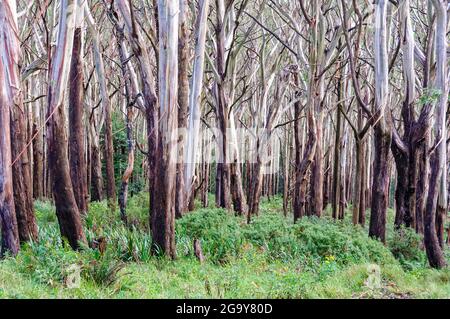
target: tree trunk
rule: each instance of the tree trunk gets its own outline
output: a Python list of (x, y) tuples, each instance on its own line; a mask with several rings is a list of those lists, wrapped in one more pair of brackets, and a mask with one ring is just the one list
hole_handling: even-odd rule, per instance
[(316, 125), (316, 132), (317, 138), (314, 160), (312, 168), (310, 180), (311, 180), (311, 213), (319, 218), (321, 216), (323, 207), (323, 183), (324, 179), (323, 172), (323, 143), (322, 139), (323, 129), (323, 116), (322, 112), (317, 112)]
[(186, 197), (190, 199), (193, 186), (195, 169), (197, 158), (197, 151), (199, 147), (198, 142), (200, 130), (200, 121), (201, 111), (200, 107), (201, 103), (201, 95), (203, 83), (206, 36), (208, 24), (207, 22), (209, 6), (209, 0), (201, 0), (199, 3), (199, 11), (196, 24), (195, 41), (195, 48), (192, 79), (192, 86), (189, 98), (189, 123), (188, 138), (186, 146), (186, 166), (185, 177)]
[(230, 125), (232, 145), (231, 156), (233, 157), (233, 161), (230, 165), (230, 170), (231, 180), (230, 184), (231, 188), (231, 196), (232, 198), (234, 211), (239, 215), (247, 215), (249, 208), (248, 209), (247, 199), (243, 187), (241, 168), (239, 153), (238, 143), (239, 143), (235, 126), (234, 119), (234, 115), (231, 111)]
[(373, 128), (375, 129), (374, 140), (375, 146), (373, 178), (372, 187), (372, 198), (370, 222), (369, 232), (369, 236), (377, 238), (384, 242), (385, 242), (386, 222), (386, 213), (388, 205), (389, 170), (389, 155), (391, 139), (390, 135), (377, 125)]
[[(12, 181), (11, 156), (10, 116), (10, 102), (6, 94), (5, 90), (1, 90), (0, 93), (0, 199), (1, 239), (1, 245), (0, 258), (6, 253), (10, 253), (14, 256), (19, 252), (19, 237), (17, 221), (15, 212)], [(0, 85), (6, 85), (5, 78), (5, 67), (1, 58), (0, 60)], [(5, 4), (0, 2), (0, 31), (4, 32), (4, 25), (2, 24), (5, 14)], [(4, 50), (2, 40), (0, 37), (0, 49)]]
[[(33, 107), (33, 115), (32, 136), (36, 136), (32, 143), (33, 163), (33, 171), (32, 169), (33, 177), (33, 199), (42, 199), (44, 196), (44, 183), (45, 179), (44, 170), (44, 151), (43, 136), (42, 131), (38, 131), (42, 128), (41, 127), (40, 119), (42, 106), (41, 101), (37, 101)], [(39, 92), (36, 88), (36, 83), (32, 80), (32, 88), (35, 93)]]
[(375, 18), (376, 22), (374, 42), (375, 50), (375, 87), (376, 95), (374, 116), (380, 117), (379, 121), (374, 127), (374, 143), (375, 147), (373, 177), (371, 202), (372, 200), (369, 232), (369, 236), (379, 239), (385, 243), (386, 219), (386, 213), (388, 205), (389, 170), (389, 155), (391, 144), (392, 135), (387, 113), (388, 89), (388, 60), (387, 51), (388, 39), (387, 24), (391, 22), (387, 18), (387, 0), (379, 0), (375, 9)]
[(103, 180), (101, 168), (101, 159), (99, 146), (93, 142), (91, 145), (91, 201), (103, 201)]
[(130, 94), (131, 89), (130, 80), (127, 70), (127, 57), (125, 56), (123, 44), (124, 40), (124, 32), (116, 29), (119, 55), (121, 62), (121, 70), (124, 82), (125, 99), (126, 107), (126, 126), (127, 148), (128, 157), (127, 166), (122, 176), (121, 182), (121, 186), (119, 194), (119, 206), (121, 219), (127, 226), (128, 222), (126, 211), (128, 195), (128, 189), (129, 181), (133, 173), (135, 156), (132, 125), (133, 119), (133, 110), (134, 106)]
[[(446, 64), (447, 66), (446, 45), (447, 7), (447, 2), (443, 0), (431, 0), (436, 11), (436, 86), (440, 93), (439, 101), (436, 106), (436, 118), (434, 127), (436, 139), (436, 147), (432, 156), (431, 163), (431, 174), (425, 216), (424, 240), (426, 251), (430, 265), (435, 268), (442, 268), (446, 266), (446, 263), (442, 248), (443, 244), (442, 226), (447, 208), (446, 158), (446, 117), (448, 98), (447, 79)], [(438, 221), (438, 234), (436, 230), (436, 216)]]
[[(111, 105), (109, 99), (108, 94), (106, 90), (106, 84), (101, 84), (102, 98), (103, 105), (104, 109), (105, 123), (104, 139), (105, 141), (104, 154), (104, 160), (106, 163), (106, 194), (108, 201), (108, 205), (111, 210), (114, 211), (116, 206), (116, 187), (115, 183), (114, 160), (113, 131), (112, 133), (112, 114)], [(98, 68), (99, 76), (104, 78), (105, 74), (99, 74), (103, 71), (103, 64), (101, 56), (96, 58), (96, 70)], [(97, 48), (95, 55), (100, 55), (99, 51)]]
[(216, 204), (220, 207), (226, 208), (228, 210), (232, 209), (231, 193), (230, 189), (231, 185), (231, 174), (229, 161), (228, 146), (229, 141), (228, 130), (229, 132), (228, 101), (224, 80), (225, 80), (225, 66), (226, 62), (225, 53), (225, 26), (224, 22), (225, 16), (225, 10), (223, 0), (216, 0), (216, 6), (217, 10), (216, 19), (217, 19), (216, 26), (216, 67), (220, 78), (216, 83), (216, 110), (217, 120), (220, 132), (219, 136), (215, 137), (218, 144), (218, 152), (219, 150), (216, 184), (218, 199), (216, 199)]
[(366, 146), (366, 142), (362, 142), (360, 146), (362, 148), (361, 152), (362, 156), (361, 167), (361, 172), (362, 172), (360, 185), (359, 204), (359, 211), (358, 222), (361, 226), (365, 226), (365, 215), (367, 204), (366, 188), (367, 182), (367, 170), (366, 165), (367, 161), (365, 161)]
[(64, 90), (67, 85), (67, 76), (69, 68), (73, 43), (75, 16), (77, 7), (74, 0), (62, 0), (61, 7), (57, 45), (51, 61), (51, 70), (49, 79), (48, 100), (47, 118), (50, 118), (47, 128), (48, 162), (51, 175), (52, 186), (55, 202), (57, 216), (62, 237), (67, 239), (73, 249), (79, 248), (79, 242), (86, 242), (86, 238), (82, 226), (80, 215), (75, 198), (72, 186), (68, 156), (67, 134), (65, 125)]
[(114, 150), (113, 143), (112, 122), (111, 109), (110, 104), (105, 104), (106, 107), (104, 111), (105, 113), (105, 137), (104, 135), (105, 143), (105, 148), (104, 159), (106, 163), (106, 190), (108, 201), (108, 205), (111, 210), (115, 210), (116, 196), (116, 192), (114, 166)]
[[(83, 215), (87, 214), (88, 209), (87, 167), (85, 155), (85, 137), (83, 117), (84, 110), (83, 103), (83, 74), (82, 41), (82, 31), (81, 27), (77, 27), (74, 32), (74, 36), (71, 65), (69, 76), (69, 146), (70, 172), (74, 194), (79, 211)], [(83, 11), (81, 9), (78, 14)]]
[[(189, 45), (190, 35), (188, 30), (187, 21), (188, 5), (186, 0), (180, 0), (179, 29), (178, 54), (179, 58), (179, 64), (178, 81), (179, 85), (178, 96), (178, 127), (183, 130), (183, 133), (187, 126), (187, 114), (189, 106), (189, 79), (188, 75), (189, 67)], [(175, 213), (176, 218), (180, 218), (186, 210), (186, 191), (184, 175), (185, 170), (184, 159), (184, 151), (185, 147), (184, 134), (180, 134), (179, 133), (178, 148), (178, 155), (176, 179), (176, 190)]]
[(156, 167), (156, 187), (158, 191), (154, 196), (155, 201), (151, 215), (151, 225), (153, 245), (154, 249), (160, 249), (168, 256), (173, 259), (176, 257), (175, 236), (176, 162), (177, 153), (176, 144), (178, 138), (177, 129), (177, 118), (178, 62), (178, 14), (179, 6), (177, 1), (159, 0), (158, 5), (159, 31), (159, 99), (161, 116), (159, 127), (160, 131), (158, 147), (156, 153), (158, 160)]
[(308, 138), (306, 146), (304, 152), (304, 157), (300, 164), (301, 165), (296, 166), (296, 175), (294, 188), (294, 192), (298, 192), (298, 198), (296, 203), (294, 200), (293, 210), (294, 222), (306, 215), (306, 205), (307, 175), (310, 168), (314, 159), (314, 155), (317, 141), (316, 128), (314, 115), (312, 110), (310, 109), (307, 114), (308, 122)]
[[(334, 150), (333, 171), (334, 175), (333, 182), (333, 193), (332, 208), (332, 216), (335, 220), (339, 215), (339, 204), (341, 195), (340, 191), (341, 177), (341, 141), (341, 133), (342, 129), (341, 118), (341, 112), (338, 107), (336, 110), (336, 130)], [(343, 91), (341, 79), (338, 84), (338, 101), (342, 101), (342, 91)]]
[(5, 101), (2, 107), (10, 109), (10, 131), (6, 133), (10, 135), (11, 142), (12, 170), (12, 176), (15, 210), (20, 242), (25, 242), (31, 240), (37, 240), (38, 232), (34, 213), (33, 202), (31, 168), (29, 157), (27, 142), (27, 111), (23, 103), (23, 94), (21, 89), (20, 72), (19, 68), (21, 64), (21, 43), (18, 37), (19, 32), (17, 22), (16, 1), (9, 1), (0, 6), (0, 17), (2, 21), (0, 23), (0, 31), (3, 36), (0, 49), (0, 57), (3, 61), (3, 73), (4, 81)]

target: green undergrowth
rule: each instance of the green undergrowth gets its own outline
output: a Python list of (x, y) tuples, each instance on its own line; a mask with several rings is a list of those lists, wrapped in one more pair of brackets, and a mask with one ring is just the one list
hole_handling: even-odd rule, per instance
[[(323, 218), (305, 218), (294, 224), (290, 215), (283, 217), (282, 200), (279, 196), (262, 202), (260, 214), (248, 225), (244, 218), (214, 207), (213, 197), (208, 208), (200, 208), (200, 203), (196, 201), (196, 210), (176, 221), (177, 260), (173, 261), (151, 254), (151, 238), (149, 234), (148, 194), (140, 193), (130, 198), (127, 210), (130, 227), (124, 227), (117, 212), (111, 212), (105, 202), (91, 203), (89, 213), (84, 219), (86, 235), (89, 242), (105, 238), (106, 250), (102, 251), (86, 246), (74, 253), (60, 238), (54, 207), (48, 202), (35, 202), (40, 242), (25, 244), (16, 258), (8, 257), (0, 262), (0, 297), (5, 298), (450, 298), (450, 269), (434, 270), (429, 268), (422, 247), (422, 239), (408, 229), (395, 230), (389, 226), (387, 245), (367, 237), (367, 229), (352, 225), (350, 220), (334, 221), (329, 216), (329, 208)], [(202, 264), (194, 257), (193, 240), (199, 239), (206, 260)]]

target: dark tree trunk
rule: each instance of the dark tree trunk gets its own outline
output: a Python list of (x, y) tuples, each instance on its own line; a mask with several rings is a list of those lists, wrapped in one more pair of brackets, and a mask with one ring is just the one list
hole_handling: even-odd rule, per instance
[[(19, 235), (14, 203), (12, 175), (12, 171), (10, 165), (12, 160), (11, 155), (10, 115), (10, 109), (9, 104), (3, 90), (0, 93), (0, 199), (1, 239), (1, 245), (0, 258), (7, 252), (13, 255), (17, 254), (19, 250)], [(5, 72), (0, 58), (0, 84), (5, 85), (3, 73)]]
[(259, 206), (261, 195), (263, 184), (263, 169), (260, 157), (258, 155), (257, 162), (253, 165), (252, 184), (252, 192), (249, 203), (250, 203), (249, 210), (247, 217), (247, 223), (250, 223), (252, 215), (258, 215), (259, 211)]
[(33, 203), (32, 189), (31, 168), (27, 149), (26, 114), (21, 95), (12, 109), (11, 120), (11, 142), (12, 157), (15, 162), (12, 168), (13, 179), (14, 201), (20, 242), (26, 242), (31, 240), (35, 241), (38, 237), (38, 230), (35, 217)]
[(386, 224), (386, 213), (388, 205), (389, 168), (389, 155), (391, 143), (391, 133), (384, 127), (382, 127), (383, 123), (378, 123), (374, 128), (374, 140), (375, 146), (373, 178), (372, 189), (372, 196), (371, 211), (369, 231), (369, 236), (373, 237), (385, 242)]
[(91, 201), (103, 201), (103, 180), (101, 168), (101, 160), (100, 151), (98, 147), (92, 143), (91, 148)]
[(202, 154), (202, 158), (203, 160), (201, 165), (202, 169), (202, 177), (201, 196), (202, 206), (204, 207), (208, 207), (209, 203), (209, 192), (210, 174), (210, 170), (211, 142), (209, 141), (205, 141), (204, 144), (204, 151)]
[[(336, 114), (336, 130), (334, 150), (333, 171), (334, 175), (333, 182), (333, 190), (332, 195), (333, 193), (332, 206), (332, 218), (337, 219), (339, 215), (340, 206), (339, 206), (341, 195), (341, 179), (340, 181), (341, 175), (341, 153), (340, 155), (341, 147), (341, 113), (339, 109), (337, 109)], [(340, 102), (341, 97), (339, 93), (338, 98)], [(340, 93), (342, 89), (338, 89)], [(338, 85), (340, 86), (340, 82)]]
[(81, 28), (76, 28), (74, 36), (71, 65), (69, 76), (69, 147), (70, 169), (70, 174), (72, 182), (74, 194), (80, 214), (86, 214), (88, 210), (87, 165), (85, 155), (85, 136), (83, 118), (83, 74), (82, 41), (82, 32)]
[(39, 126), (38, 119), (34, 119), (32, 136), (37, 136), (33, 141), (32, 148), (33, 146), (33, 199), (42, 199), (44, 196), (44, 183), (45, 179), (44, 172), (44, 160), (43, 155), (44, 151), (43, 144), (43, 137), (42, 132), (38, 132)]
[(366, 225), (365, 224), (365, 213), (367, 204), (366, 203), (367, 200), (366, 195), (367, 173), (366, 163), (364, 159), (365, 158), (364, 154), (366, 153), (366, 143), (362, 142), (360, 145), (361, 149), (362, 147), (361, 154), (361, 179), (359, 193), (359, 204), (358, 223), (362, 226)]
[[(48, 101), (46, 118), (48, 118), (46, 139), (47, 137), (47, 150), (48, 166), (51, 177), (52, 188), (56, 209), (56, 213), (62, 238), (67, 240), (70, 245), (73, 249), (78, 249), (80, 242), (86, 243), (86, 238), (83, 229), (80, 215), (74, 194), (70, 173), (70, 168), (68, 154), (68, 143), (64, 101), (65, 96), (64, 91), (67, 85), (67, 80), (61, 75), (67, 72), (71, 57), (70, 55), (73, 43), (73, 23), (71, 26), (70, 21), (75, 22), (75, 13), (67, 2), (65, 6), (61, 6), (58, 29), (58, 42), (53, 55), (50, 59), (49, 83), (47, 97)], [(70, 48), (69, 52), (65, 52), (67, 48)]]
[(356, 159), (354, 183), (354, 191), (352, 205), (352, 221), (355, 226), (359, 223), (360, 215), (361, 198), (363, 193), (362, 191), (363, 187), (363, 160), (364, 152), (362, 142), (357, 136), (355, 139)]
[[(297, 193), (298, 191), (298, 197), (294, 199), (293, 212), (294, 218), (294, 222), (306, 215), (307, 209), (306, 205), (307, 203), (306, 199), (307, 191), (307, 175), (311, 166), (313, 162), (317, 143), (316, 126), (314, 115), (312, 110), (308, 110), (308, 138), (304, 153), (304, 157), (302, 161), (296, 166), (294, 192)], [(295, 148), (300, 148), (297, 144)], [(297, 149), (296, 151), (296, 157), (297, 155)]]
[(418, 147), (418, 155), (419, 159), (418, 168), (418, 178), (417, 182), (416, 203), (416, 232), (420, 234), (424, 234), (424, 219), (427, 199), (429, 192), (429, 175), (430, 171), (429, 164), (428, 147), (429, 134), (425, 135), (423, 143)]
[[(64, 106), (60, 105), (54, 114), (48, 128), (47, 138), (48, 150), (48, 156), (49, 170), (51, 174), (52, 186), (56, 209), (57, 216), (62, 237), (68, 240), (70, 246), (74, 249), (79, 249), (79, 242), (86, 242), (86, 238), (82, 226), (80, 214), (77, 205), (72, 186), (68, 157), (67, 137), (64, 125), (65, 118), (64, 111)], [(53, 111), (49, 109), (49, 113)]]
[[(216, 106), (216, 112), (217, 120), (220, 132), (219, 136), (215, 136), (219, 147), (219, 152), (217, 168), (216, 189), (216, 204), (220, 207), (226, 208), (228, 210), (232, 210), (231, 187), (231, 174), (228, 150), (229, 150), (228, 141), (229, 120), (228, 99), (226, 93), (225, 81), (226, 73), (225, 66), (226, 62), (225, 57), (225, 32), (224, 17), (217, 13), (217, 20), (215, 28), (217, 46), (216, 59), (217, 71), (221, 78), (216, 84), (217, 91)], [(220, 4), (216, 0), (216, 8), (219, 8)]]
[(406, 196), (408, 184), (408, 158), (407, 154), (396, 148), (393, 143), (392, 151), (394, 156), (396, 167), (397, 173), (397, 177), (395, 195), (395, 227), (398, 228), (402, 225), (406, 223), (407, 218), (406, 205)]
[(204, 208), (208, 207), (209, 203), (208, 197), (209, 193), (209, 182), (210, 168), (210, 164), (205, 162), (203, 164), (203, 180), (201, 197), (202, 205)]
[(241, 171), (240, 164), (236, 162), (230, 164), (231, 176), (231, 194), (233, 202), (233, 207), (235, 211), (238, 215), (245, 215), (248, 213), (248, 209), (247, 200), (244, 191), (242, 183), (242, 176)]

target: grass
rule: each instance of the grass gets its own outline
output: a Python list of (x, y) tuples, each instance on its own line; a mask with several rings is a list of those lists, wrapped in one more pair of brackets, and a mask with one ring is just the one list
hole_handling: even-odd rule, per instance
[[(53, 206), (47, 202), (35, 202), (40, 232), (40, 242), (25, 245), (17, 257), (0, 260), (0, 298), (450, 298), (450, 269), (434, 270), (428, 267), (421, 245), (421, 239), (407, 229), (396, 233), (389, 224), (387, 246), (368, 238), (366, 229), (351, 225), (351, 220), (333, 221), (328, 215), (321, 219), (306, 218), (293, 225), (291, 215), (286, 220), (282, 214), (282, 200), (278, 197), (263, 201), (260, 215), (248, 226), (243, 218), (213, 207), (199, 208), (176, 222), (177, 258), (176, 262), (149, 254), (151, 239), (148, 233), (148, 196), (143, 193), (130, 198), (128, 212), (133, 229), (124, 228), (117, 212), (109, 212), (106, 203), (91, 203), (89, 215), (84, 220), (88, 240), (106, 237), (107, 248), (104, 254), (87, 247), (75, 253), (61, 243)], [(201, 265), (193, 255), (192, 241), (199, 238), (207, 261)], [(380, 275), (376, 285), (370, 284), (374, 268)], [(80, 276), (73, 275), (72, 269), (79, 270)], [(71, 282), (79, 278), (79, 285)]]

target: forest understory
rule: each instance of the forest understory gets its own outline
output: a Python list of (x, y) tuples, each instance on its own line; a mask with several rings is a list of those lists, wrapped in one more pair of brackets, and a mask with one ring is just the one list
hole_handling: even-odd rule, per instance
[(0, 0), (0, 298), (450, 298), (450, 129), (450, 23), (450, 1), (446, 0), (25, 0)]
[[(149, 254), (151, 241), (148, 231), (148, 194), (142, 193), (131, 198), (128, 210), (134, 225), (129, 229), (123, 225), (118, 213), (111, 214), (105, 202), (91, 204), (90, 213), (83, 223), (89, 240), (105, 238), (106, 247), (105, 251), (86, 247), (77, 253), (61, 246), (54, 208), (49, 202), (35, 202), (36, 213), (40, 230), (40, 243), (28, 243), (15, 258), (10, 257), (0, 263), (0, 298), (371, 298), (403, 299), (416, 298), (450, 298), (450, 269), (436, 270), (429, 268), (421, 238), (412, 231), (396, 232), (389, 226), (386, 245), (367, 237), (367, 229), (352, 225), (350, 218), (335, 222), (331, 217), (331, 209), (326, 209), (324, 218), (307, 218), (295, 225), (283, 216), (282, 199), (278, 196), (263, 199), (260, 216), (247, 225), (244, 219), (214, 207), (202, 208), (198, 201), (196, 209), (176, 224), (177, 257), (175, 261)], [(75, 287), (68, 282), (73, 264), (80, 268), (80, 280)], [(195, 255), (193, 244), (194, 239), (200, 239), (205, 259), (202, 264)], [(389, 222), (393, 221), (393, 211), (389, 210)], [(450, 262), (450, 250), (446, 249), (446, 259)]]

